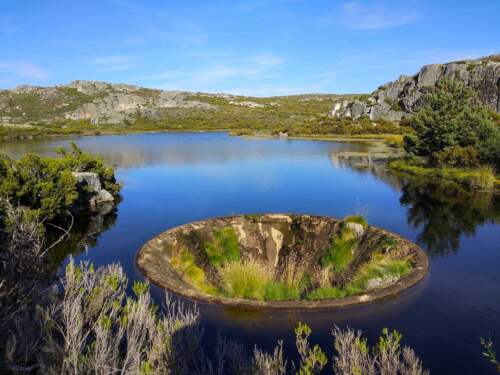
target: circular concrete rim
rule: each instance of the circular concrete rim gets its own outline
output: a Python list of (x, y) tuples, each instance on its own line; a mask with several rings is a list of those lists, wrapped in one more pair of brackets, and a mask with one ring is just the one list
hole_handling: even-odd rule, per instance
[[(166, 284), (149, 273), (144, 265), (146, 256), (156, 249), (152, 245), (164, 234), (195, 224), (201, 224), (208, 221), (220, 219), (228, 219), (245, 216), (246, 215), (229, 215), (231, 216), (215, 217), (188, 223), (172, 228), (157, 235), (142, 246), (136, 254), (135, 263), (139, 271), (148, 281), (161, 288), (176, 295), (207, 304), (216, 304), (222, 307), (249, 310), (309, 310), (332, 309), (354, 307), (367, 304), (387, 298), (393, 297), (415, 285), (427, 275), (430, 267), (428, 255), (414, 243), (394, 233), (375, 226), (371, 227), (391, 234), (407, 244), (412, 250), (416, 256), (413, 272), (401, 278), (395, 283), (383, 288), (359, 295), (335, 299), (326, 299), (314, 301), (303, 300), (289, 301), (261, 301), (238, 298), (230, 298), (210, 295), (194, 289), (182, 288)], [(309, 217), (326, 218), (340, 221), (342, 220), (334, 217), (326, 216), (299, 214), (267, 213), (262, 215), (293, 215)]]

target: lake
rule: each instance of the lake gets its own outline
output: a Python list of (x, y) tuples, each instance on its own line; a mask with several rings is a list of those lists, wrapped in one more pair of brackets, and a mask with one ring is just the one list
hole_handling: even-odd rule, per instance
[[(199, 305), (205, 329), (205, 345), (210, 350), (218, 333), (248, 345), (250, 351), (254, 344), (270, 350), (280, 338), (284, 340), (287, 353), (294, 353), (294, 328), (299, 321), (307, 323), (313, 328), (312, 341), (331, 353), (333, 340), (330, 332), (334, 325), (361, 329), (373, 343), (384, 327), (399, 330), (403, 335), (403, 343), (413, 347), (431, 373), (495, 373), (492, 366), (482, 356), (478, 337), (491, 335), (499, 349), (500, 343), (500, 196), (492, 194), (474, 194), (437, 182), (411, 180), (382, 170), (355, 169), (339, 161), (334, 154), (340, 151), (363, 151), (369, 146), (359, 143), (278, 139), (255, 139), (232, 137), (224, 133), (159, 133), (153, 134), (99, 136), (0, 143), (0, 151), (16, 158), (27, 152), (53, 155), (55, 147), (66, 146), (71, 140), (84, 150), (99, 155), (116, 169), (118, 180), (123, 183), (122, 199), (116, 210), (96, 224), (86, 225), (83, 217), (79, 228), (85, 233), (75, 238), (55, 256), (55, 268), (66, 262), (68, 253), (73, 252), (77, 260), (88, 260), (97, 265), (120, 262), (131, 280), (141, 278), (134, 265), (135, 253), (146, 241), (163, 231), (182, 224), (211, 217), (239, 214), (266, 213), (300, 213), (338, 217), (359, 212), (366, 215), (369, 223), (398, 233), (418, 243), (431, 256), (430, 274), (415, 287), (393, 298), (362, 307), (331, 311), (306, 312), (266, 311), (253, 313), (229, 310), (215, 306)], [(161, 302), (163, 292), (153, 287), (153, 295)]]

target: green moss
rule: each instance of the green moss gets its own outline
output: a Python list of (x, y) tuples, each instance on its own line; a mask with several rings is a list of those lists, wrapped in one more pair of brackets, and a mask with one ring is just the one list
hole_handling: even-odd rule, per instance
[(240, 260), (240, 252), (238, 240), (235, 230), (231, 227), (228, 227), (214, 230), (213, 239), (205, 244), (205, 250), (207, 254), (209, 262), (212, 266), (220, 266), (228, 262), (235, 262)]

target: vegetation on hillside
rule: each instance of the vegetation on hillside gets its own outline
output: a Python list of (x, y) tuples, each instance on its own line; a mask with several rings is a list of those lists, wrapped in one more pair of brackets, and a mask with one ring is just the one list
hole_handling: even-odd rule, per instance
[[(73, 120), (65, 119), (64, 114), (72, 111), (82, 105), (103, 98), (113, 91), (103, 91), (95, 95), (82, 94), (73, 88), (58, 87), (47, 99), (41, 91), (18, 92), (0, 91), (0, 118), (8, 118), (7, 125), (0, 126), (0, 138), (17, 138), (75, 134), (110, 134), (136, 132), (159, 131), (229, 130), (237, 134), (260, 134), (275, 135), (286, 130), (291, 136), (318, 136), (348, 134), (354, 135), (394, 133), (399, 134), (405, 131), (398, 124), (380, 120), (374, 125), (367, 117), (357, 120), (332, 118), (328, 115), (334, 103), (343, 98), (362, 98), (362, 95), (339, 96), (335, 95), (304, 95), (261, 98), (232, 96), (226, 97), (199, 93), (187, 96), (184, 100), (212, 104), (211, 108), (185, 108), (177, 107), (160, 109), (154, 117), (142, 116), (139, 111), (121, 124), (108, 124), (94, 125), (88, 120)], [(153, 90), (144, 90), (143, 95), (152, 98), (159, 94)], [(258, 106), (249, 106), (244, 103), (253, 103)], [(135, 90), (132, 94), (139, 95), (139, 90)]]

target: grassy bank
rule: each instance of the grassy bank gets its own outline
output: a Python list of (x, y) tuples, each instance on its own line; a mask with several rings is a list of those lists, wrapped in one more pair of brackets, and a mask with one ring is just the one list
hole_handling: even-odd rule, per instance
[(414, 165), (403, 159), (390, 161), (387, 166), (392, 170), (422, 177), (447, 180), (472, 189), (489, 191), (493, 190), (500, 191), (500, 176), (496, 175), (491, 167), (485, 166), (477, 168), (434, 168), (416, 165)]

